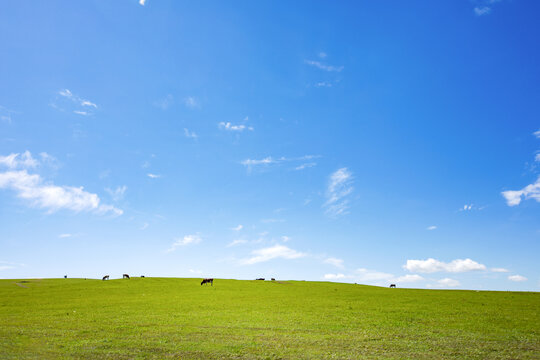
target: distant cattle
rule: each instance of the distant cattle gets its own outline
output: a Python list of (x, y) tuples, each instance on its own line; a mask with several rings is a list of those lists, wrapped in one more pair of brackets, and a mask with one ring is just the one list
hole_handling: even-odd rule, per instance
[(271, 278), (271, 281), (275, 281), (275, 278)]
[(130, 279), (130, 276), (127, 274), (123, 274), (123, 279)]
[(64, 275), (64, 278), (67, 279), (67, 275)]
[(102, 279), (103, 280), (109, 280), (109, 275), (105, 275)]
[(144, 278), (146, 276), (142, 275), (141, 274), (141, 278)]
[(396, 284), (392, 284), (391, 283), (390, 288), (396, 288)]
[(264, 278), (258, 278), (255, 280), (260, 280), (264, 281), (266, 279)]
[(212, 287), (213, 285), (213, 278), (205, 278), (207, 279), (203, 279), (201, 283), (201, 287), (204, 284), (210, 283)]

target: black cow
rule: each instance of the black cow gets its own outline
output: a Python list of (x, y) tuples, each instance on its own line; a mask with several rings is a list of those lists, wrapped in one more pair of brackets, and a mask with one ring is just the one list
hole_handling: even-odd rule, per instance
[(103, 280), (109, 280), (109, 275), (105, 275), (102, 279)]
[(392, 284), (391, 283), (390, 288), (396, 288), (396, 284)]
[(213, 285), (213, 278), (205, 278), (207, 279), (203, 279), (201, 283), (201, 287), (204, 284), (210, 283), (212, 287)]
[(127, 274), (123, 274), (123, 279), (130, 279), (130, 276)]
[(258, 278), (255, 280), (260, 280), (264, 281), (266, 279), (264, 278)]

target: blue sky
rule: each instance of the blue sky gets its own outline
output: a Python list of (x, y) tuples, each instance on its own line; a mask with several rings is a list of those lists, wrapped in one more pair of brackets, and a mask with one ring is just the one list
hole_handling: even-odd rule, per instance
[(185, 2), (149, 0), (95, 1), (1, 2), (0, 7), (1, 55), (0, 81), (0, 277), (91, 277), (131, 275), (253, 279), (258, 277), (353, 282), (385, 286), (394, 282), (400, 287), (517, 290), (539, 290), (540, 192), (540, 26), (537, 20), (540, 3), (530, 0), (493, 0), (312, 2), (239, 1), (232, 4), (214, 1)]

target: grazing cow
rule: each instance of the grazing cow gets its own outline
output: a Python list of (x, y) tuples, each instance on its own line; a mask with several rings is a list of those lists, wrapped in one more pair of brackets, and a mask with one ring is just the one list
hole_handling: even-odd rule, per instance
[(109, 275), (105, 275), (102, 279), (103, 280), (109, 280)]
[(266, 279), (264, 278), (258, 278), (255, 280), (260, 280), (264, 281)]
[(130, 276), (127, 274), (123, 274), (123, 279), (130, 279)]
[(144, 278), (146, 276), (142, 275), (141, 274), (141, 278)]
[(212, 287), (213, 285), (213, 278), (205, 278), (207, 279), (203, 279), (201, 283), (201, 287), (204, 284), (210, 283)]
[(64, 278), (67, 279), (67, 275), (64, 275)]
[(275, 278), (271, 278), (271, 281), (275, 281)]
[(396, 284), (392, 284), (391, 283), (390, 288), (396, 288)]

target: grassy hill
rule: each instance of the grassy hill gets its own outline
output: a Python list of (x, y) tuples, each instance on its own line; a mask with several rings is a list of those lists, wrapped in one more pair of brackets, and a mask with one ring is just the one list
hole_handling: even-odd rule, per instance
[(44, 279), (40, 280), (0, 280), (0, 359), (73, 357), (94, 359), (105, 358), (124, 359), (143, 358), (208, 359), (229, 358), (300, 359), (417, 358), (540, 359), (540, 293), (455, 291), (394, 289), (340, 283), (287, 281), (281, 282), (260, 281), (214, 280), (214, 286), (200, 286), (200, 279), (152, 278), (133, 278), (129, 280)]

